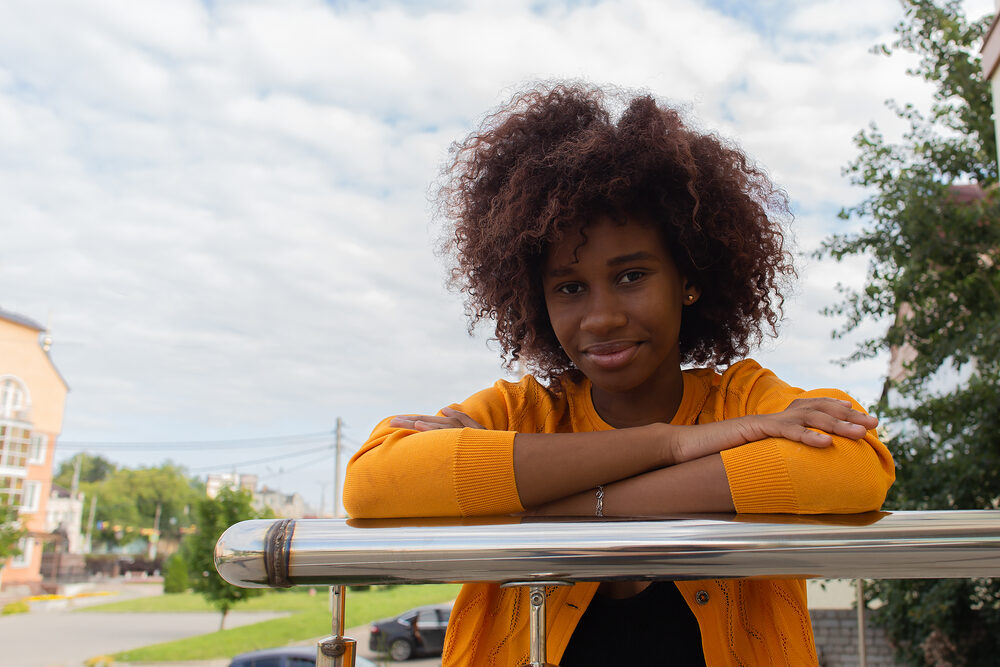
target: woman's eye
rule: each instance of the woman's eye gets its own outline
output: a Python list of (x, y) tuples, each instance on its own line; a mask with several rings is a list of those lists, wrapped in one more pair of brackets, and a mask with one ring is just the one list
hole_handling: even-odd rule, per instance
[(563, 294), (570, 295), (576, 294), (582, 291), (582, 286), (578, 283), (567, 283), (557, 287), (556, 291)]
[(628, 271), (621, 275), (620, 283), (631, 283), (636, 281), (642, 278), (646, 274), (642, 271), (636, 270), (631, 270), (633, 271)]

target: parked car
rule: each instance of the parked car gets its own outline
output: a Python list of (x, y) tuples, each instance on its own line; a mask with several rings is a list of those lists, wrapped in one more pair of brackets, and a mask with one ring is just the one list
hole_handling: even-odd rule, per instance
[(395, 617), (374, 622), (371, 627), (370, 642), (369, 648), (373, 651), (389, 654), (393, 660), (402, 661), (416, 655), (440, 655), (443, 649), (444, 639), (452, 605), (449, 603), (424, 606), (409, 610)]
[[(316, 646), (288, 646), (284, 647), (267, 649), (248, 652), (235, 656), (228, 667), (313, 667), (316, 662)], [(374, 663), (360, 656), (356, 656), (355, 667), (377, 667)]]

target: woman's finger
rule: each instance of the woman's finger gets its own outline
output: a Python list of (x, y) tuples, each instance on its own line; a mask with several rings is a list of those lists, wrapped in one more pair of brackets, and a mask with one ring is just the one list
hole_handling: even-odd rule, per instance
[(790, 403), (786, 411), (801, 409), (814, 410), (828, 414), (842, 421), (858, 424), (868, 429), (875, 428), (878, 424), (878, 418), (856, 409), (850, 401), (828, 398), (812, 398), (808, 399), (798, 399)]
[(807, 407), (803, 405), (778, 413), (760, 416), (759, 428), (769, 435), (781, 437), (815, 447), (825, 447), (832, 444), (832, 436), (839, 436), (857, 440), (863, 438), (868, 430), (878, 424), (876, 419), (854, 410), (831, 409), (831, 404), (813, 404)]
[(434, 422), (430, 422), (422, 420), (416, 420), (413, 427), (416, 431), (426, 431), (444, 429), (448, 429), (461, 428), (461, 425)]
[[(389, 421), (389, 426), (396, 428), (408, 428), (418, 430), (429, 430), (429, 427), (440, 428), (462, 428), (463, 424), (456, 419), (447, 417), (427, 415), (398, 415)], [(424, 428), (419, 428), (415, 425), (419, 424), (424, 424)]]
[(449, 407), (444, 407), (441, 411), (444, 415), (458, 420), (463, 426), (469, 428), (484, 429), (486, 428), (463, 412)]
[(823, 448), (833, 444), (832, 437), (824, 430), (812, 427), (801, 421), (795, 420), (778, 420), (776, 424), (771, 425), (768, 431), (778, 431), (770, 435), (813, 447)]

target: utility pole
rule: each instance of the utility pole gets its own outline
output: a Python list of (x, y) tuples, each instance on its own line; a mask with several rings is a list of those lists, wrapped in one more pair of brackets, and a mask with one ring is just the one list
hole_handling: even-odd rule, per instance
[(333, 503), (333, 514), (334, 518), (340, 517), (340, 498), (341, 494), (340, 487), (340, 465), (341, 443), (341, 433), (343, 421), (340, 417), (337, 417), (335, 431), (335, 462)]
[(858, 645), (859, 667), (867, 667), (866, 648), (866, 636), (865, 631), (866, 627), (865, 616), (865, 610), (866, 604), (863, 591), (863, 579), (856, 579), (856, 594), (857, 598), (856, 602), (857, 612), (858, 638)]
[(94, 527), (97, 499), (96, 491), (91, 497), (91, 500), (86, 538), (87, 553), (92, 553), (92, 532)]
[(71, 487), (71, 499), (76, 499), (78, 491), (80, 478), (83, 453), (81, 452), (77, 454), (74, 467), (74, 472)]
[(319, 513), (319, 517), (323, 517), (325, 514), (325, 490), (329, 483), (330, 482), (320, 481), (316, 482), (321, 486), (321, 491)]
[(154, 561), (157, 556), (159, 536), (160, 534), (159, 528), (162, 509), (162, 503), (158, 502), (156, 506), (153, 531), (150, 536), (148, 554), (149, 559)]

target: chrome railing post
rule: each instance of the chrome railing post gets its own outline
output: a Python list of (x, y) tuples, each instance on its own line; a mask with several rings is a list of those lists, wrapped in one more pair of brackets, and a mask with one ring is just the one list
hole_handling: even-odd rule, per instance
[(549, 581), (537, 582), (511, 582), (503, 584), (501, 588), (527, 588), (529, 595), (529, 662), (521, 667), (559, 667), (547, 661), (546, 628), (546, 613), (545, 609), (546, 595), (545, 586), (560, 586), (571, 585), (563, 581)]
[(345, 587), (342, 585), (330, 586), (332, 613), (332, 635), (319, 640), (317, 647), (317, 654), (316, 667), (355, 667), (356, 640), (344, 636), (345, 612)]
[(546, 652), (546, 638), (545, 591), (544, 586), (529, 586), (530, 616), (529, 667), (548, 667)]

